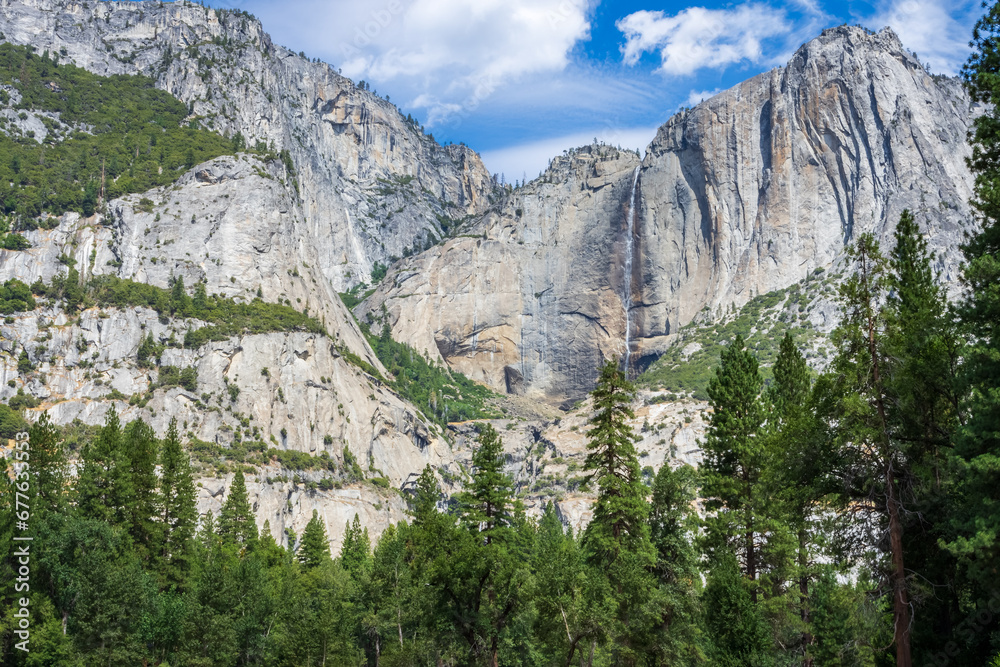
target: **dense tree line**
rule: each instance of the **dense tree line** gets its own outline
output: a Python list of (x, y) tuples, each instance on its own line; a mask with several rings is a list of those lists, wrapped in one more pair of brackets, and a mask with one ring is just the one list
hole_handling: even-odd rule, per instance
[[(29, 112), (42, 112), (37, 116), (45, 126), (45, 140), (33, 130), (22, 130), (19, 122), (5, 119), (0, 124), (0, 212), (17, 215), (22, 226), (32, 226), (34, 218), (45, 213), (57, 215), (70, 210), (93, 216), (103, 190), (104, 200), (172, 183), (194, 165), (215, 157), (248, 149), (239, 134), (230, 139), (201, 127), (197, 120), (189, 120), (189, 107), (166, 92), (156, 89), (153, 80), (142, 76), (99, 76), (72, 65), (59, 63), (59, 53), (34, 53), (32, 48), (0, 43), (0, 83), (13, 87), (17, 98), (5, 91), (0, 92), (0, 102), (17, 110), (20, 121), (28, 121)], [(266, 147), (258, 146), (254, 149), (264, 153)]]

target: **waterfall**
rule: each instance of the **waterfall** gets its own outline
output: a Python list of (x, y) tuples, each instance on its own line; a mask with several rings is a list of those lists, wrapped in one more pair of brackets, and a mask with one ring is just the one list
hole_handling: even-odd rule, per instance
[(634, 172), (627, 218), (626, 242), (623, 275), (623, 289), (622, 302), (625, 319), (625, 340), (624, 371), (627, 377), (630, 367), (631, 345), (632, 274), (634, 247), (636, 200), (637, 185), (641, 166), (637, 166)]

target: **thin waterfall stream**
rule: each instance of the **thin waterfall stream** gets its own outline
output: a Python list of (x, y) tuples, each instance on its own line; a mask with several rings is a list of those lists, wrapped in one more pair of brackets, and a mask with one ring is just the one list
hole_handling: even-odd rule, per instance
[(627, 378), (630, 368), (631, 346), (631, 319), (632, 297), (632, 272), (634, 252), (634, 246), (636, 199), (637, 185), (641, 166), (636, 166), (632, 183), (627, 221), (626, 241), (623, 274), (623, 292), (622, 301), (625, 318), (625, 338), (624, 371)]

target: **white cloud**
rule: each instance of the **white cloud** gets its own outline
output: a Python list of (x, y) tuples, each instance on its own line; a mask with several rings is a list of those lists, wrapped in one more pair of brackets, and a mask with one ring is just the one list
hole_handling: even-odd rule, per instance
[(700, 91), (696, 90), (692, 90), (686, 100), (680, 105), (682, 106), (693, 107), (702, 101), (711, 97), (721, 92), (721, 89), (717, 88), (712, 90), (706, 90)]
[(657, 127), (604, 128), (536, 141), (496, 150), (484, 151), (481, 156), (486, 166), (491, 172), (504, 174), (508, 183), (525, 178), (532, 180), (547, 167), (550, 159), (568, 149), (590, 144), (596, 138), (600, 141), (626, 149), (638, 149), (642, 152), (656, 135)]
[(579, 41), (589, 39), (590, 25), (588, 19), (591, 0), (375, 0), (369, 4), (344, 0), (305, 0), (292, 6), (260, 0), (249, 0), (247, 8), (261, 16), (267, 28), (280, 27), (280, 32), (296, 35), (297, 42), (313, 46), (316, 53), (337, 66), (351, 79), (375, 81), (393, 90), (399, 104), (428, 112), (425, 124), (431, 127), (459, 113), (472, 111), (502, 87), (526, 75), (560, 72), (570, 63), (570, 52)]
[(897, 33), (906, 48), (916, 53), (922, 62), (935, 73), (956, 74), (970, 53), (968, 45), (975, 20), (978, 16), (979, 4), (974, 2), (947, 0), (897, 0), (883, 4), (880, 13), (862, 22), (875, 29), (888, 25)]
[(690, 7), (670, 17), (661, 11), (638, 11), (619, 20), (616, 25), (627, 39), (621, 50), (626, 64), (635, 64), (643, 53), (659, 51), (661, 58), (661, 72), (673, 75), (689, 75), (703, 68), (718, 68), (744, 61), (759, 63), (765, 59), (761, 43), (764, 39), (787, 34), (790, 29), (785, 12), (763, 4), (747, 3), (731, 9), (712, 10), (701, 7)]

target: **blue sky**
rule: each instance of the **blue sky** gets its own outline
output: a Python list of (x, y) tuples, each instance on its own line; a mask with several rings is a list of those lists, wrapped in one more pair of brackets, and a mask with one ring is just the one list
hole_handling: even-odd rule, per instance
[(889, 25), (933, 73), (956, 74), (967, 56), (972, 25), (982, 12), (979, 0), (763, 0), (690, 4), (660, 0), (312, 0), (211, 0), (212, 6), (244, 8), (259, 17), (276, 42), (331, 64), (356, 81), (362, 80), (422, 122), (438, 141), (464, 142), (481, 153), (490, 171), (504, 173), (509, 181), (535, 177), (553, 155), (596, 138), (628, 148), (645, 148), (659, 126), (675, 111), (760, 72), (783, 64), (794, 50), (827, 27), (851, 22), (877, 30)]

